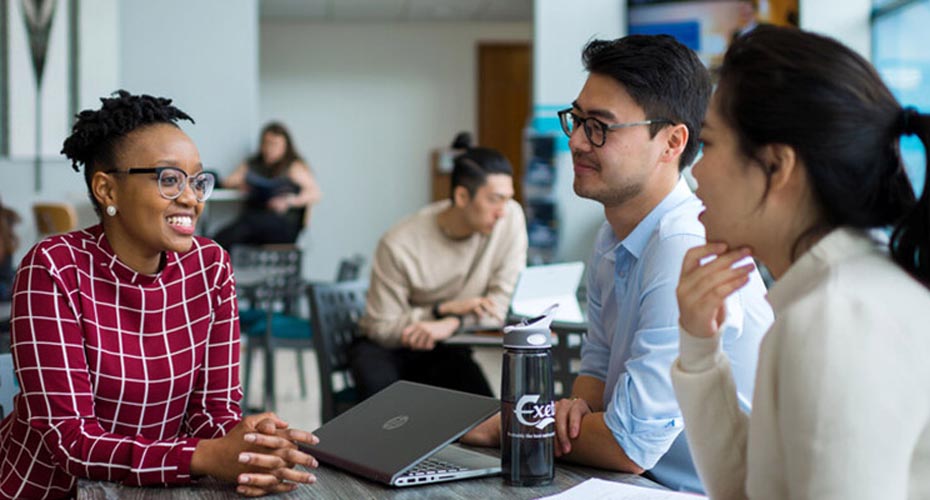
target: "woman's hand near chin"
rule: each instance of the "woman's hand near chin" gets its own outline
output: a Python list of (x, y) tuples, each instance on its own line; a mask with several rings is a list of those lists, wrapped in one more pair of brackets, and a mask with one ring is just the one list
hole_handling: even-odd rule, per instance
[(676, 292), (680, 313), (679, 321), (683, 329), (693, 336), (702, 337), (712, 337), (718, 332), (726, 317), (725, 301), (728, 296), (746, 284), (755, 265), (750, 263), (735, 267), (734, 264), (750, 255), (749, 249), (745, 248), (730, 250), (725, 243), (708, 243), (708, 244), (690, 249), (684, 257), (679, 283)]

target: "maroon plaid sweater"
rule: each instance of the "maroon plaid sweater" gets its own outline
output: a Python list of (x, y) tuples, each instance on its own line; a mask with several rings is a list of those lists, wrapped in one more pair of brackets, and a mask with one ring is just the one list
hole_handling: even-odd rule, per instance
[(184, 254), (167, 252), (164, 269), (155, 276), (138, 274), (117, 260), (99, 225), (81, 231), (50, 237), (32, 248), (23, 260), (15, 279), (12, 315), (12, 351), (21, 392), (16, 396), (13, 412), (0, 423), (0, 497), (27, 498), (58, 498), (68, 496), (79, 477), (138, 485), (189, 483), (190, 461), (198, 439), (222, 436), (240, 421), (239, 332), (234, 280), (228, 254), (212, 241), (195, 237), (192, 248)]

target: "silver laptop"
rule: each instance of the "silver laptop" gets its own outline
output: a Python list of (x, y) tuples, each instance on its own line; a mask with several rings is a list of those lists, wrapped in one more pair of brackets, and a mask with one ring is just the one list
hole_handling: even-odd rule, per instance
[(400, 380), (313, 431), (320, 441), (316, 446), (302, 446), (303, 450), (322, 462), (367, 478), (393, 486), (409, 486), (498, 474), (501, 470), (499, 458), (466, 449), (451, 443), (500, 409), (500, 401), (496, 399)]
[[(584, 272), (585, 264), (579, 261), (526, 267), (521, 273), (511, 300), (509, 313), (511, 317), (522, 318), (534, 317), (552, 304), (560, 305), (553, 319), (555, 323), (584, 323), (585, 319), (576, 295)], [(505, 326), (502, 321), (492, 318), (479, 319), (472, 316), (466, 316), (458, 333), (467, 333), (499, 330)]]

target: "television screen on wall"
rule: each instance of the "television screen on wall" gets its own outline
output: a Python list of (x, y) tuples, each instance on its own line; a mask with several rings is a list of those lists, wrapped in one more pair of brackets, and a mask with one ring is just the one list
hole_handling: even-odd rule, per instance
[(627, 0), (628, 34), (668, 34), (697, 52), (702, 61), (709, 67), (713, 68), (719, 65), (728, 46), (735, 37), (750, 30), (760, 23), (787, 25), (798, 25), (798, 0)]

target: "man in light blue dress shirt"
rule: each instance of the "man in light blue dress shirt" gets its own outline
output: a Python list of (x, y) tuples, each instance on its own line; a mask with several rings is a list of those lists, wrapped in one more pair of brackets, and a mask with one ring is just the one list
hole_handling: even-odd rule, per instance
[[(592, 41), (584, 50), (583, 61), (590, 75), (572, 107), (558, 113), (572, 151), (575, 193), (603, 204), (606, 219), (598, 233), (587, 276), (588, 332), (582, 348), (581, 370), (572, 387), (572, 397), (556, 403), (556, 455), (563, 459), (612, 470), (644, 474), (672, 489), (703, 492), (688, 449), (681, 414), (670, 380), (670, 370), (678, 352), (678, 309), (675, 291), (686, 250), (705, 243), (704, 229), (698, 219), (703, 207), (680, 176), (680, 170), (693, 161), (699, 149), (698, 136), (711, 91), (709, 74), (693, 51), (667, 36), (634, 35), (612, 41)], [(723, 348), (731, 362), (741, 407), (749, 412), (760, 340), (773, 319), (760, 275), (753, 271), (748, 284), (728, 299)], [(500, 437), (499, 417), (495, 417), (463, 437), (464, 443), (493, 446)]]
[[(708, 72), (694, 53), (670, 37), (635, 35), (612, 41), (593, 41), (584, 49), (583, 60), (590, 75), (572, 107), (559, 113), (563, 129), (570, 138), (576, 194), (602, 203), (607, 221), (600, 228), (588, 270), (587, 289), (589, 331), (582, 349), (582, 365), (570, 398), (557, 403), (557, 457), (609, 469), (647, 475), (674, 490), (703, 491), (691, 459), (683, 429), (683, 422), (670, 379), (670, 368), (678, 353), (678, 310), (675, 292), (684, 255), (689, 248), (705, 244), (704, 230), (698, 219), (703, 208), (680, 175), (680, 170), (691, 163), (699, 150), (698, 135), (711, 90)], [(749, 283), (728, 301), (723, 347), (731, 361), (741, 406), (749, 411), (759, 344), (773, 317), (760, 276), (754, 272)]]

